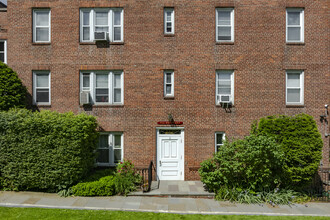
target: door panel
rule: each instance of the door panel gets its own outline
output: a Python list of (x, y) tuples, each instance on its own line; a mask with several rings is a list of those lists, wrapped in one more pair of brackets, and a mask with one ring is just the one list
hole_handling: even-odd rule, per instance
[(158, 144), (157, 148), (158, 156), (157, 155), (158, 161), (157, 165), (158, 169), (158, 172), (160, 180), (183, 180), (183, 148), (182, 137), (179, 135), (167, 135), (165, 136), (158, 137)]

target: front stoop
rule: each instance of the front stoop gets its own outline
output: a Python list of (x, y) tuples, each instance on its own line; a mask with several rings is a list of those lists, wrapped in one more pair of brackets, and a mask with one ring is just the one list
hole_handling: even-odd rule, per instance
[(207, 192), (204, 187), (202, 182), (200, 181), (160, 181), (159, 187), (158, 189), (158, 185), (157, 181), (153, 181), (152, 183), (150, 192), (146, 192), (138, 191), (130, 193), (128, 196), (134, 196), (167, 197), (174, 197), (197, 198), (209, 198), (213, 199), (215, 195), (214, 193)]

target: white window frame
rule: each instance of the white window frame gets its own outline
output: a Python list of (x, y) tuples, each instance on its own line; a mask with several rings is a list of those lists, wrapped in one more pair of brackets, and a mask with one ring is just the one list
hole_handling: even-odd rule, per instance
[[(174, 24), (175, 26), (174, 8), (164, 8), (164, 34), (172, 34), (176, 33), (174, 31), (175, 27)], [(167, 23), (171, 23), (172, 29), (172, 31), (170, 32), (167, 31)], [(167, 12), (171, 12), (171, 21), (167, 21)]]
[(233, 105), (234, 103), (234, 87), (235, 89), (234, 84), (234, 70), (217, 70), (216, 73), (216, 95), (215, 102), (216, 100), (216, 105), (220, 105), (218, 101), (218, 96), (223, 95), (228, 95), (226, 94), (218, 94), (218, 86), (219, 74), (222, 72), (230, 72), (231, 74), (231, 80), (230, 78), (231, 84), (231, 100), (230, 100)]
[[(88, 91), (90, 92), (91, 102), (92, 105), (123, 105), (124, 103), (124, 72), (120, 70), (106, 71), (100, 70), (102, 71), (80, 71), (80, 92), (83, 91)], [(107, 102), (96, 102), (96, 75), (99, 74), (108, 74), (108, 83), (109, 95), (108, 93), (109, 101)], [(114, 75), (115, 75), (120, 73), (121, 77), (121, 83), (120, 87), (121, 91), (121, 102), (114, 102)], [(89, 74), (89, 79), (90, 85), (89, 84), (89, 89), (83, 89), (88, 87), (83, 87), (83, 75), (85, 74)]]
[[(36, 105), (51, 105), (51, 75), (50, 71), (33, 71), (33, 104)], [(49, 102), (37, 102), (37, 92), (36, 94), (37, 89), (49, 89)], [(48, 85), (50, 86), (46, 87), (37, 87), (37, 75), (40, 74), (48, 74), (48, 81), (49, 79)]]
[[(124, 9), (122, 8), (80, 8), (80, 42), (93, 42), (95, 41), (94, 37), (95, 27), (95, 20), (96, 12), (100, 11), (107, 12), (108, 12), (108, 27), (109, 33), (108, 31), (109, 40), (112, 42), (123, 42), (124, 40)], [(86, 12), (90, 13), (89, 17), (90, 39), (91, 40), (84, 40), (83, 37), (83, 26), (84, 28), (83, 21), (83, 13)], [(114, 11), (120, 11), (121, 13), (121, 24), (119, 25), (114, 25)], [(120, 27), (121, 29), (121, 39), (119, 40), (114, 40), (114, 28), (116, 27)]]
[[(287, 8), (286, 11), (286, 42), (289, 43), (296, 43), (294, 42), (303, 43), (304, 41), (304, 9), (302, 8)], [(300, 29), (300, 41), (292, 40), (288, 40), (288, 28), (291, 27), (299, 27)], [(288, 22), (288, 13), (290, 13), (291, 12), (300, 12), (300, 25), (289, 25)]]
[[(123, 9), (121, 8), (112, 8), (111, 11), (111, 23), (110, 23), (112, 27), (112, 33), (110, 37), (110, 40), (113, 42), (123, 42), (124, 29), (123, 26), (124, 18), (123, 13)], [(120, 11), (121, 13), (121, 24), (119, 25), (115, 25), (114, 22), (114, 14), (116, 13), (112, 13), (115, 11)], [(121, 29), (121, 39), (119, 40), (114, 40), (114, 31), (115, 27), (120, 27)]]
[[(225, 132), (215, 132), (215, 153), (219, 152), (218, 151), (218, 147), (223, 146), (224, 145), (225, 137)], [(217, 141), (217, 136), (218, 134), (222, 134), (222, 140), (223, 140), (222, 144), (218, 144)]]
[(97, 149), (109, 149), (109, 163), (103, 163), (97, 162), (97, 158), (96, 161), (96, 165), (99, 166), (116, 166), (117, 163), (114, 162), (114, 154), (115, 146), (114, 148), (115, 139), (115, 135), (121, 135), (121, 148), (115, 148), (117, 149), (121, 149), (121, 158), (120, 162), (123, 162), (124, 154), (124, 137), (123, 132), (101, 132), (100, 135), (108, 135), (108, 138), (109, 148), (99, 148), (99, 145)]
[(7, 64), (7, 40), (0, 40), (0, 42), (3, 42), (4, 44), (4, 51), (3, 52), (0, 51), (1, 54), (2, 52), (4, 54), (4, 63)]
[[(80, 9), (80, 41), (83, 42), (89, 42), (93, 41), (93, 36), (92, 36), (94, 32), (94, 23), (93, 25), (94, 18), (92, 9), (91, 9), (83, 8), (85, 9)], [(89, 27), (90, 32), (89, 35), (89, 40), (84, 40), (83, 37), (83, 27)], [(84, 25), (83, 22), (83, 13), (85, 12), (89, 13), (89, 25)]]
[[(216, 8), (216, 42), (234, 42), (234, 25), (234, 8)], [(218, 27), (231, 27), (231, 40), (218, 40)], [(218, 24), (218, 21), (219, 11), (227, 11), (231, 12), (230, 15), (230, 25), (222, 25)]]
[[(172, 70), (165, 70), (164, 73), (164, 97), (174, 97), (174, 71)], [(171, 92), (170, 94), (166, 94), (166, 85), (171, 85)], [(166, 79), (166, 75), (168, 74), (171, 74), (171, 83), (167, 83)]]
[[(304, 105), (304, 72), (301, 70), (287, 70), (286, 73), (286, 105)], [(300, 102), (288, 102), (287, 98), (288, 96), (288, 90), (291, 89), (300, 89)], [(300, 86), (298, 87), (288, 87), (288, 75), (291, 74), (295, 74), (300, 76)]]
[[(51, 41), (51, 10), (49, 9), (33, 9), (33, 42), (36, 43), (50, 43)], [(36, 22), (36, 12), (39, 12), (37, 11), (42, 11), (49, 12), (49, 26), (37, 26), (40, 28), (48, 28), (49, 33), (49, 37), (48, 41), (37, 41), (36, 36), (36, 27), (37, 29)]]

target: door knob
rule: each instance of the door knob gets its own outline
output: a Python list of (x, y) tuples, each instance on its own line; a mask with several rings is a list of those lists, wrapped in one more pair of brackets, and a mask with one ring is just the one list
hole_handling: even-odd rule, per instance
[(162, 162), (160, 161), (159, 160), (159, 165), (162, 166)]

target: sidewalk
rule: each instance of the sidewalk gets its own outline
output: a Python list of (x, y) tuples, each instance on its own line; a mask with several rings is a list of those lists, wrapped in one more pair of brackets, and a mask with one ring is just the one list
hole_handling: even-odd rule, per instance
[(180, 197), (201, 198), (214, 198), (215, 194), (205, 191), (203, 184), (201, 181), (160, 181), (158, 186), (158, 181), (153, 181), (151, 185), (151, 190), (150, 192), (146, 192), (138, 191), (130, 193), (129, 196), (150, 196), (169, 197), (167, 196), (176, 197)]
[(192, 198), (155, 197), (130, 196), (128, 197), (115, 196), (111, 197), (70, 197), (64, 198), (55, 194), (32, 192), (6, 192), (0, 191), (0, 206), (13, 207), (28, 207), (51, 208), (76, 209), (84, 209), (129, 211), (154, 212), (186, 214), (211, 214), (234, 215), (276, 215), (281, 216), (286, 215), (325, 216), (330, 217), (330, 203), (320, 203), (296, 204), (291, 207), (285, 205), (273, 207), (267, 204), (261, 205), (249, 205), (226, 202), (220, 202), (212, 199)]

